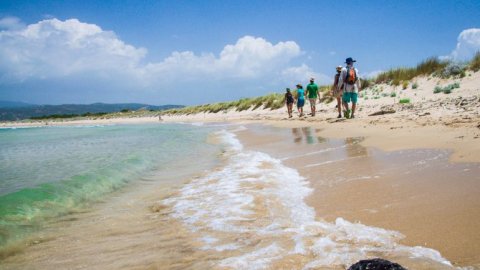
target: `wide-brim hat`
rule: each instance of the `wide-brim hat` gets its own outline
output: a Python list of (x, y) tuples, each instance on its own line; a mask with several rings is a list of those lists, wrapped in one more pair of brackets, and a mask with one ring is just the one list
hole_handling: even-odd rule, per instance
[(296, 87), (302, 87), (302, 85), (301, 84), (297, 84)]
[(336, 67), (337, 72), (338, 71), (341, 71), (342, 68), (344, 68), (340, 65)]
[(349, 57), (345, 60), (345, 64), (346, 62), (347, 64), (356, 62), (357, 61), (352, 59), (354, 58)]

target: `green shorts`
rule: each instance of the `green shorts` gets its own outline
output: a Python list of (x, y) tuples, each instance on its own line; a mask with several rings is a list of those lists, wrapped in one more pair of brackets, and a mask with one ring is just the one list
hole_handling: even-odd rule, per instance
[(358, 95), (357, 93), (353, 92), (344, 92), (342, 98), (343, 102), (346, 103), (352, 102), (353, 103), (357, 103)]

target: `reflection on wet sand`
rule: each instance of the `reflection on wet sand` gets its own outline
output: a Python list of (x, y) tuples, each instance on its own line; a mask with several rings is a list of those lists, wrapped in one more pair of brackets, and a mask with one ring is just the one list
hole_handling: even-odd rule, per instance
[(322, 137), (316, 136), (316, 132), (318, 132), (318, 129), (314, 132), (313, 132), (311, 127), (303, 127), (301, 128), (292, 128), (293, 141), (296, 143), (300, 143), (313, 144), (322, 143), (326, 141), (326, 139)]
[(347, 147), (345, 147), (346, 152), (348, 157), (353, 157), (368, 156), (368, 152), (367, 148), (361, 145), (361, 142), (365, 139), (362, 137), (347, 137), (349, 138), (345, 138), (345, 143)]

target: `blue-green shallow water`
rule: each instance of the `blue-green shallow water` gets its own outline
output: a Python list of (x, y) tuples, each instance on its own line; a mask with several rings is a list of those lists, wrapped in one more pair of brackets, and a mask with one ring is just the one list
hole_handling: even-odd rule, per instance
[(0, 129), (0, 247), (21, 239), (40, 228), (45, 221), (85, 208), (90, 203), (100, 200), (110, 193), (139, 179), (150, 172), (165, 170), (168, 162), (180, 162), (187, 154), (190, 158), (196, 155), (200, 160), (204, 155), (215, 153), (217, 147), (206, 143), (207, 136), (213, 129), (183, 125), (114, 125), (116, 126), (70, 127), (48, 127), (13, 129)]

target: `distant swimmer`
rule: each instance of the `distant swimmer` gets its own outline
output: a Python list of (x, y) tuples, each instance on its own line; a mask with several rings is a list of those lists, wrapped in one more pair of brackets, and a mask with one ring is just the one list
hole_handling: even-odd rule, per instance
[(292, 94), (290, 88), (286, 88), (285, 101), (287, 107), (289, 118), (292, 118), (292, 114), (294, 99)]
[(308, 96), (311, 109), (311, 111), (310, 115), (315, 116), (316, 108), (316, 103), (318, 96), (319, 98), (318, 88), (317, 84), (314, 83), (314, 78), (311, 78), (309, 83), (306, 88), (306, 95)]
[(301, 84), (297, 84), (296, 86), (297, 90), (296, 98), (297, 102), (297, 108), (299, 113), (299, 117), (300, 117), (304, 116), (303, 111), (303, 107), (305, 102), (305, 98), (303, 86)]
[[(346, 67), (342, 68), (341, 73), (339, 77), (338, 87), (343, 90), (342, 98), (345, 108), (344, 114), (345, 118), (354, 118), (355, 111), (358, 98), (358, 94), (360, 87), (360, 80), (358, 76), (359, 73), (357, 69), (353, 67), (353, 63), (357, 61), (350, 57), (346, 59)], [(348, 102), (352, 102), (352, 110), (350, 111)]]
[(338, 85), (340, 75), (343, 67), (341, 66), (337, 66), (336, 69), (337, 72), (334, 78), (334, 82), (332, 86), (331, 92), (332, 96), (336, 98), (337, 102), (338, 113), (338, 117), (336, 118), (342, 118), (342, 113), (341, 115), (342, 110), (343, 102), (342, 104), (343, 87)]

